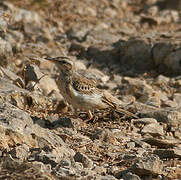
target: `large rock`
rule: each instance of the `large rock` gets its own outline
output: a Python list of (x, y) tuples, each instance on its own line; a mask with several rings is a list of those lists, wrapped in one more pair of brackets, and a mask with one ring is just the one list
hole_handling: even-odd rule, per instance
[(9, 63), (5, 60), (8, 58), (13, 55), (12, 47), (10, 43), (10, 42), (7, 41), (1, 38), (0, 39), (0, 65), (6, 65)]
[(164, 135), (163, 126), (162, 126), (157, 123), (150, 123), (152, 124), (145, 125), (141, 131), (141, 133), (145, 134), (149, 134), (153, 136), (160, 136)]
[(148, 43), (143, 40), (139, 39), (131, 39), (129, 40), (121, 43), (120, 52), (120, 59), (121, 65), (122, 65), (126, 66), (130, 68), (134, 68), (137, 70), (141, 70), (150, 69), (153, 67), (153, 63), (151, 57), (151, 47)]
[(142, 158), (137, 160), (132, 166), (131, 168), (134, 173), (140, 176), (145, 176), (154, 175), (152, 176), (162, 174), (163, 166), (163, 162), (160, 160), (158, 156), (154, 155), (150, 156), (142, 157)]

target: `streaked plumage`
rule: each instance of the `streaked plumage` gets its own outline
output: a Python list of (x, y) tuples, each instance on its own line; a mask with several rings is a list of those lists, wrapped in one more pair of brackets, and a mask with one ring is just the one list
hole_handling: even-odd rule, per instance
[(127, 111), (120, 108), (120, 102), (117, 98), (112, 96), (111, 94), (104, 90), (101, 90), (96, 87), (97, 83), (93, 76), (88, 77), (87, 75), (85, 76), (86, 72), (79, 72), (74, 70), (74, 63), (67, 57), (62, 57), (48, 58), (48, 57), (44, 59), (46, 59), (56, 63), (56, 64), (60, 70), (60, 72), (59, 76), (57, 80), (57, 84), (59, 88), (61, 93), (67, 102), (72, 105), (75, 109), (78, 109), (87, 111), (90, 118), (92, 117), (91, 111), (95, 109), (102, 109), (113, 108), (126, 115), (131, 116), (137, 118), (137, 116), (132, 113)]

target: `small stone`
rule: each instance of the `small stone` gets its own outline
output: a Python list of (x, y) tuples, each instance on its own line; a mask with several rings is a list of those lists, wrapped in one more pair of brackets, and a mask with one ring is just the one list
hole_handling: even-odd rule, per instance
[(153, 136), (160, 136), (164, 135), (163, 126), (162, 126), (157, 123), (153, 123), (151, 124), (145, 125), (141, 131), (142, 134), (147, 134), (147, 133)]
[(74, 62), (75, 66), (75, 69), (78, 70), (86, 70), (86, 68), (85, 64), (81, 61), (78, 60)]
[(132, 149), (135, 147), (135, 142), (130, 142), (126, 144), (127, 148)]
[[(41, 24), (40, 21), (40, 17), (37, 13), (33, 12), (23, 9), (21, 9), (17, 8), (17, 10), (14, 15), (13, 18), (15, 19), (13, 19), (15, 22), (24, 21), (24, 23), (33, 23), (37, 25), (37, 24)], [(14, 9), (16, 8), (14, 7), (13, 7)]]
[(101, 71), (97, 69), (91, 68), (86, 71), (89, 73), (90, 73), (96, 77), (93, 77), (97, 80), (101, 81), (101, 82), (105, 83), (110, 79), (109, 76), (106, 75)]
[(156, 79), (156, 83), (162, 85), (160, 84), (165, 84), (169, 82), (170, 80), (171, 79), (163, 75), (159, 75)]
[(54, 171), (57, 177), (61, 177), (58, 179), (67, 179), (68, 176), (69, 178), (69, 176), (74, 179), (76, 179), (74, 177), (76, 173), (74, 169), (72, 169), (74, 168), (70, 169), (65, 168), (58, 166), (57, 165)]
[(61, 100), (57, 103), (59, 104), (56, 106), (55, 112), (57, 113), (61, 112), (62, 113), (66, 113), (68, 110), (68, 106), (67, 102), (63, 101), (65, 100)]
[[(24, 87), (25, 85), (23, 79), (15, 74), (15, 73), (6, 68), (1, 67), (1, 71), (3, 72), (4, 76), (5, 77), (9, 79), (10, 80), (15, 81), (12, 83), (16, 84), (16, 82), (18, 86), (19, 84), (20, 88), (21, 86)], [(17, 83), (19, 82), (20, 84)], [(18, 80), (19, 78), (19, 81)]]
[(125, 154), (124, 156), (123, 154), (123, 159), (126, 161), (131, 161), (136, 159), (138, 157), (134, 154)]
[(30, 89), (31, 88), (31, 84), (30, 84), (32, 81), (38, 83), (35, 85), (35, 89), (38, 85), (39, 87), (43, 92), (45, 96), (46, 95), (47, 95), (54, 91), (59, 92), (59, 90), (55, 81), (55, 80), (46, 75), (43, 74), (40, 70), (38, 66), (34, 65), (27, 65), (25, 73), (25, 78), (27, 83), (29, 82), (31, 82), (27, 85), (27, 89), (29, 84)]
[(168, 107), (177, 108), (178, 106), (178, 105), (175, 101), (169, 100), (165, 100), (167, 101), (163, 101), (161, 106), (164, 107)]
[(28, 113), (27, 113), (12, 105), (8, 103), (2, 103), (4, 104), (0, 104), (0, 110), (1, 108), (0, 117), (0, 122), (4, 124), (4, 125), (6, 124), (13, 129), (12, 130), (12, 131), (16, 131), (17, 130), (21, 132), (23, 132), (26, 126), (30, 126), (33, 125), (33, 121)]
[(7, 34), (6, 32), (5, 39), (5, 40), (9, 42), (11, 45), (14, 53), (15, 51), (16, 53), (22, 50), (23, 46), (24, 37), (23, 33), (19, 32), (20, 31), (15, 31), (9, 30)]
[(141, 180), (140, 177), (135, 174), (134, 174), (130, 172), (129, 172), (123, 176), (123, 179), (126, 180)]
[(33, 164), (33, 165), (36, 169), (40, 169), (41, 172), (46, 173), (51, 173), (51, 166), (49, 164), (45, 164), (41, 162), (35, 161), (31, 163)]
[[(159, 97), (161, 102), (162, 100), (163, 102), (168, 100), (168, 94), (165, 93), (161, 91), (158, 91), (157, 94)], [(163, 85), (158, 85), (161, 86)], [(160, 102), (160, 104), (161, 104), (161, 103)]]
[(57, 158), (55, 154), (51, 153), (47, 153), (43, 151), (41, 153), (35, 154), (34, 155), (35, 157), (35, 161), (42, 162), (42, 163), (51, 165), (51, 167), (55, 167), (58, 163), (57, 162)]
[(114, 144), (114, 145), (118, 145), (119, 143), (117, 140), (115, 135), (114, 134), (114, 133), (107, 129), (103, 129), (102, 131), (102, 129), (98, 129), (91, 137), (92, 140), (98, 139), (105, 143)]
[(86, 10), (89, 16), (93, 16), (96, 17), (97, 13), (95, 9), (90, 7), (87, 7)]
[(165, 58), (163, 63), (170, 69), (172, 74), (180, 74), (181, 70), (180, 58), (181, 54), (181, 50), (179, 49), (177, 50), (176, 50), (173, 52), (172, 52)]
[(180, 144), (180, 140), (174, 138), (168, 139), (160, 139), (153, 137), (148, 137), (150, 138), (145, 138), (141, 141), (143, 141), (153, 146), (156, 146), (160, 148), (172, 148), (179, 145)]
[(157, 123), (157, 120), (153, 118), (142, 118), (140, 119), (136, 119), (132, 120), (133, 124), (141, 123), (142, 124), (146, 124), (144, 125), (148, 124), (152, 124)]
[(59, 118), (56, 122), (55, 120), (52, 124), (54, 127), (59, 126), (65, 127), (68, 128), (73, 128), (74, 127), (72, 122), (70, 118), (66, 117), (63, 117)]
[(140, 176), (136, 176), (138, 175), (132, 173), (127, 170), (124, 170), (119, 172), (114, 176), (119, 179), (130, 180), (142, 180), (138, 177)]
[(173, 96), (173, 101), (177, 103), (178, 106), (181, 106), (181, 93), (174, 93)]
[(175, 138), (181, 139), (181, 129), (176, 129), (174, 132), (174, 137), (177, 137)]
[(138, 147), (145, 148), (143, 149), (150, 148), (151, 148), (150, 144), (149, 144), (137, 139), (133, 139), (134, 143), (135, 141), (135, 146)]
[(177, 148), (173, 148), (175, 149), (157, 149), (152, 152), (157, 155), (162, 159), (169, 158), (169, 159), (172, 158), (181, 158), (181, 149)]
[(164, 109), (159, 108), (161, 109), (153, 109), (151, 110), (150, 108), (150, 111), (144, 113), (143, 112), (141, 116), (153, 118), (157, 120), (159, 122), (167, 123), (168, 124), (174, 126), (179, 126), (177, 125), (181, 124), (181, 113), (175, 110), (166, 110), (166, 108)]
[(10, 155), (11, 154), (13, 158), (17, 158), (23, 161), (25, 161), (27, 158), (29, 154), (29, 147), (25, 144), (23, 144), (18, 146), (14, 148), (12, 148), (14, 149), (10, 151)]
[(24, 62), (20, 59), (16, 59), (15, 61), (15, 65), (18, 67), (22, 67), (23, 63)]
[(159, 7), (155, 5), (151, 5), (153, 6), (149, 7), (148, 11), (149, 15), (154, 16), (156, 16), (157, 12), (158, 14), (159, 8)]
[(120, 170), (118, 166), (114, 165), (115, 166), (111, 166), (107, 168), (107, 173), (110, 174), (117, 174)]
[(117, 13), (114, 9), (110, 8), (106, 8), (104, 11), (104, 14), (108, 15), (109, 17), (114, 18), (117, 14)]
[(75, 163), (76, 162), (81, 162), (83, 164), (84, 168), (90, 168), (90, 170), (93, 166), (93, 164), (92, 160), (89, 159), (86, 155), (79, 152), (77, 152), (74, 156)]
[(104, 180), (116, 180), (116, 178), (115, 177), (111, 175), (101, 176), (100, 177), (96, 175), (97, 177), (97, 179)]
[[(89, 41), (93, 43), (91, 44), (96, 44), (102, 42), (102, 43), (111, 44), (117, 42), (119, 39), (120, 38), (119, 35), (116, 35), (107, 30), (108, 29), (108, 25), (106, 23), (102, 22), (101, 22), (99, 23), (98, 23), (96, 27), (95, 26), (94, 30), (89, 31), (91, 32), (87, 35), (87, 41)], [(99, 52), (99, 56), (101, 55)], [(103, 57), (105, 58), (105, 54)], [(94, 56), (92, 53), (93, 57), (94, 57), (95, 53)], [(96, 47), (95, 50), (97, 49), (98, 50)], [(101, 50), (97, 51), (100, 52), (100, 51)], [(96, 54), (96, 51), (95, 52)]]
[(102, 175), (106, 174), (106, 171), (107, 169), (101, 166), (95, 166), (93, 170), (98, 174)]
[(78, 23), (77, 25), (76, 25), (73, 27), (69, 29), (68, 30), (66, 33), (66, 34), (68, 38), (73, 40), (73, 39), (79, 42), (81, 42), (85, 41), (85, 37), (86, 37), (89, 30), (87, 26), (82, 26), (80, 27)]
[(7, 22), (2, 18), (0, 18), (0, 33), (6, 33), (7, 29)]
[(113, 80), (116, 84), (120, 85), (122, 82), (122, 76), (115, 74), (113, 76)]
[(154, 62), (157, 66), (159, 65), (163, 65), (162, 64), (164, 60), (165, 56), (169, 54), (173, 48), (170, 44), (160, 43), (156, 44), (155, 44), (152, 49), (153, 58)]
[(13, 55), (12, 47), (10, 43), (9, 42), (4, 40), (1, 38), (0, 39), (0, 65), (3, 66), (8, 64), (8, 62), (6, 60), (7, 58)]

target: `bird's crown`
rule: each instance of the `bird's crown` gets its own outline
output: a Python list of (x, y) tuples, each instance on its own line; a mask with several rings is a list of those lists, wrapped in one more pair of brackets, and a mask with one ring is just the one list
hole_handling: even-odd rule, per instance
[(69, 71), (73, 69), (74, 64), (73, 63), (70, 59), (70, 58), (64, 56), (61, 56), (57, 57), (53, 57), (55, 58), (47, 57), (44, 59), (49, 60), (53, 62), (62, 70), (68, 70), (66, 71), (70, 70)]

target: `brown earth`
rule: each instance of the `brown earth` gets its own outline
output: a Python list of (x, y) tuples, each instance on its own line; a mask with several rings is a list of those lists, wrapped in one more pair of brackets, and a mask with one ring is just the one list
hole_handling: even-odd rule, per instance
[[(97, 1), (89, 0), (68, 0), (64, 1), (56, 0), (10, 0), (0, 2), (0, 145), (0, 179), (102, 179), (111, 180), (116, 179), (133, 180), (164, 179), (169, 180), (181, 178), (181, 57), (181, 20), (180, 16), (181, 0), (139, 0), (135, 1), (121, 0), (101, 0)], [(87, 122), (87, 115), (81, 111), (79, 117), (74, 117), (69, 106), (64, 101), (56, 85), (55, 78), (58, 72), (55, 66), (43, 60), (44, 56), (63, 56), (71, 57), (75, 63), (77, 69), (83, 69), (95, 75), (99, 81), (98, 87), (109, 91), (123, 102), (123, 108), (137, 115), (140, 119), (135, 119), (113, 111), (108, 112), (95, 110), (94, 120)]]

